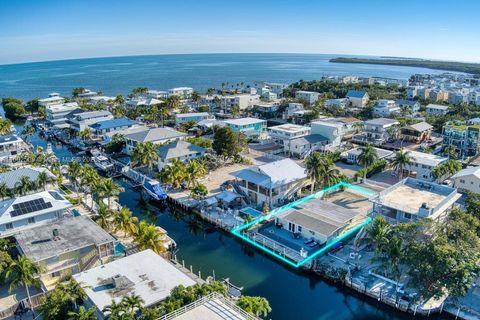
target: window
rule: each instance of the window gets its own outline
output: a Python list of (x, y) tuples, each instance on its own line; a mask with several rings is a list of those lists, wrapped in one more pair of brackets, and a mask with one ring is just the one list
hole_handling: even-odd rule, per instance
[(6, 229), (13, 229), (13, 224), (12, 223), (9, 223), (5, 224)]
[(302, 232), (302, 227), (301, 226), (297, 226), (297, 230), (298, 232)]
[(29, 219), (28, 217), (28, 223), (30, 224), (35, 223), (35, 218), (34, 217), (30, 217)]
[(460, 178), (460, 183), (464, 184), (465, 182), (465, 180), (461, 179)]
[(404, 218), (410, 220), (412, 217), (412, 215), (408, 213), (404, 213)]

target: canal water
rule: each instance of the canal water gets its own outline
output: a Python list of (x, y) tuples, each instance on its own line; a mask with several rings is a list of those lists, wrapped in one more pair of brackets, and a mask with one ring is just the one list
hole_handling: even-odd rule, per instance
[[(132, 189), (126, 180), (117, 180), (126, 190), (119, 195), (119, 202), (133, 211), (136, 216), (154, 222), (168, 231), (169, 235), (174, 238), (178, 246), (177, 259), (185, 261), (186, 267), (192, 265), (195, 273), (201, 272), (203, 278), (214, 273), (217, 279), (228, 277), (233, 284), (244, 287), (244, 295), (263, 296), (268, 299), (273, 310), (269, 315), (269, 319), (282, 320), (303, 319), (307, 320), (346, 319), (388, 319), (392, 320), (407, 319), (412, 317), (381, 305), (373, 300), (366, 299), (358, 294), (327, 282), (316, 276), (283, 265), (246, 245), (226, 232), (219, 231), (191, 216), (147, 205), (143, 199), (140, 192)], [(75, 157), (67, 147), (53, 144), (53, 150), (62, 163), (67, 163)], [(47, 147), (47, 142), (36, 134), (28, 140), (35, 146)], [(22, 123), (15, 124), (19, 133), (22, 129)]]

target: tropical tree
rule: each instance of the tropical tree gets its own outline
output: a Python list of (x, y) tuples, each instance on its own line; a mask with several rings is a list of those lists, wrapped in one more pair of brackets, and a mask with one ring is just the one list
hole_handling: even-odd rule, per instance
[(79, 136), (81, 140), (86, 141), (91, 140), (93, 133), (93, 132), (90, 128), (86, 128), (79, 132)]
[(78, 197), (78, 190), (79, 192), (78, 180), (80, 177), (82, 173), (82, 166), (75, 160), (68, 162), (67, 172), (67, 176), (71, 182), (74, 188), (77, 193), (77, 199)]
[(456, 160), (451, 159), (435, 167), (432, 171), (432, 177), (437, 181), (445, 177), (449, 177), (455, 174), (462, 169), (462, 166), (460, 162)]
[(45, 190), (45, 188), (49, 178), (48, 173), (47, 175), (46, 171), (41, 171), (38, 175), (36, 181), (36, 185), (40, 188)]
[(87, 310), (84, 306), (80, 306), (79, 310), (77, 312), (71, 311), (68, 312), (68, 320), (93, 320), (97, 319), (96, 314), (96, 309), (95, 307), (91, 307)]
[(168, 164), (170, 165), (165, 166), (162, 170), (159, 175), (160, 179), (165, 183), (170, 184), (175, 188), (179, 188), (186, 178), (186, 168), (184, 163), (178, 159), (175, 159)]
[(10, 282), (10, 286), (9, 291), (11, 291), (15, 288), (21, 285), (25, 286), (30, 308), (33, 308), (29, 288), (30, 286), (39, 287), (41, 284), (38, 275), (40, 274), (41, 270), (40, 266), (35, 263), (25, 256), (19, 256), (17, 259), (10, 263), (5, 272), (5, 276)]
[(179, 96), (177, 95), (171, 95), (165, 100), (165, 104), (169, 110), (173, 111), (174, 110), (180, 107), (181, 103), (181, 100)]
[(201, 199), (205, 198), (208, 194), (208, 190), (206, 186), (202, 184), (198, 183), (196, 184), (195, 184), (191, 191), (191, 196), (195, 199)]
[(148, 166), (150, 174), (154, 165), (158, 160), (159, 156), (158, 155), (158, 151), (156, 145), (151, 142), (146, 142), (144, 143), (140, 143), (136, 145), (132, 153), (131, 159), (134, 166)]
[(132, 212), (128, 209), (128, 208), (124, 207), (114, 215), (113, 219), (113, 223), (115, 227), (115, 231), (120, 231), (120, 230), (124, 232), (124, 236), (131, 235), (135, 234), (136, 229), (136, 225), (138, 222), (138, 218), (133, 216)]
[(320, 177), (322, 173), (322, 168), (324, 160), (319, 152), (312, 152), (305, 160), (304, 165), (305, 163), (305, 169), (307, 174), (310, 178), (312, 182), (311, 185), (311, 194), (313, 194), (316, 183), (320, 180)]
[(457, 159), (458, 155), (458, 153), (455, 146), (450, 144), (443, 148), (443, 154), (447, 156), (450, 159)]
[(116, 196), (121, 192), (124, 190), (121, 186), (114, 182), (112, 178), (109, 178), (105, 179), (100, 179), (97, 185), (97, 189), (102, 198), (107, 198), (108, 200), (108, 205), (110, 209), (111, 207), (111, 198)]
[(245, 311), (254, 314), (258, 317), (266, 317), (272, 310), (269, 304), (268, 300), (262, 297), (241, 296), (237, 302), (237, 305)]
[(119, 106), (123, 106), (125, 102), (125, 100), (123, 96), (121, 95), (117, 95), (114, 100), (115, 105)]
[(409, 155), (409, 152), (404, 149), (401, 149), (395, 153), (395, 157), (392, 164), (396, 169), (398, 174), (399, 180), (403, 180), (403, 173), (405, 166), (412, 164), (412, 161)]
[(164, 238), (163, 240), (164, 235), (153, 225), (149, 224), (142, 220), (137, 226), (134, 237), (136, 243), (140, 250), (150, 249), (159, 254), (165, 251)]
[(5, 182), (1, 182), (3, 183), (0, 183), (0, 196), (2, 199), (2, 201), (8, 196), (10, 195), (10, 191), (6, 183)]
[(144, 303), (143, 299), (139, 296), (134, 294), (131, 295), (122, 297), (122, 302), (126, 309), (126, 312), (131, 315), (134, 315), (137, 310), (139, 310)]
[(27, 176), (21, 176), (18, 182), (16, 183), (15, 188), (16, 192), (21, 195), (25, 195), (27, 193), (32, 190), (33, 184), (29, 177)]
[(106, 205), (104, 203), (100, 203), (97, 211), (95, 216), (95, 220), (97, 224), (101, 227), (106, 230), (110, 230), (110, 223), (112, 216), (112, 212), (110, 208)]
[(8, 135), (12, 133), (11, 131), (12, 129), (12, 124), (10, 120), (8, 119), (0, 119), (0, 135)]
[(365, 230), (366, 236), (360, 239), (360, 243), (363, 243), (372, 245), (376, 253), (380, 252), (385, 248), (385, 244), (388, 243), (388, 240), (391, 234), (391, 227), (386, 221), (383, 216), (379, 216), (381, 215), (375, 217), (374, 221), (367, 226)]
[(369, 144), (369, 145), (360, 148), (360, 154), (358, 155), (357, 162), (364, 167), (364, 177), (362, 178), (366, 179), (367, 171), (367, 167), (372, 164), (378, 159), (378, 155), (376, 150), (373, 145)]
[(185, 176), (187, 184), (187, 188), (188, 188), (192, 185), (196, 184), (198, 180), (205, 176), (207, 172), (207, 170), (205, 166), (200, 161), (194, 160), (192, 160), (187, 163), (185, 170)]

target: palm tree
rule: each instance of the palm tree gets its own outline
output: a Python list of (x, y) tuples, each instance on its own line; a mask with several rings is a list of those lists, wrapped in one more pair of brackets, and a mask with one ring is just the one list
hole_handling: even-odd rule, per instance
[(114, 300), (112, 300), (111, 304), (105, 307), (102, 311), (105, 314), (107, 314), (107, 318), (110, 319), (120, 319), (123, 317), (121, 317), (126, 311), (126, 309), (122, 301), (118, 303)]
[(135, 234), (135, 241), (138, 246), (140, 250), (150, 249), (159, 254), (165, 251), (163, 236), (165, 236), (159, 231), (158, 231), (154, 225), (151, 225), (143, 221), (141, 221), (137, 226)]
[(6, 119), (0, 119), (0, 135), (7, 135), (11, 134), (12, 126), (12, 124), (10, 120)]
[(125, 100), (123, 96), (122, 95), (118, 95), (116, 96), (114, 101), (115, 105), (119, 106), (123, 106), (123, 105), (125, 102)]
[(47, 173), (45, 172), (47, 171), (43, 171), (39, 173), (36, 180), (36, 185), (40, 188), (45, 190), (45, 188), (49, 178)]
[(132, 153), (132, 163), (137, 166), (147, 166), (150, 173), (154, 164), (157, 162), (159, 157), (156, 145), (151, 142), (146, 142), (144, 143), (139, 143), (134, 149)]
[(179, 96), (177, 95), (170, 95), (165, 101), (166, 107), (167, 105), (168, 109), (172, 111), (180, 107), (181, 103), (181, 100)]
[(392, 163), (394, 167), (395, 167), (398, 173), (399, 181), (403, 179), (403, 173), (405, 166), (412, 164), (412, 160), (409, 155), (409, 152), (403, 149), (401, 149), (395, 153), (395, 157), (393, 163)]
[(28, 176), (21, 176), (18, 182), (16, 183), (15, 188), (17, 193), (21, 195), (25, 195), (28, 192), (32, 190), (32, 186), (33, 184)]
[(81, 140), (86, 141), (91, 139), (92, 137), (93, 132), (92, 131), (90, 128), (86, 128), (79, 132), (79, 136)]
[(359, 164), (363, 166), (364, 170), (364, 177), (362, 178), (366, 179), (367, 171), (367, 167), (374, 163), (378, 158), (378, 155), (376, 150), (373, 145), (369, 144), (369, 145), (360, 148), (361, 152), (358, 156), (357, 161)]
[(133, 216), (132, 213), (128, 208), (124, 207), (118, 212), (114, 215), (113, 220), (115, 228), (115, 232), (120, 230), (124, 232), (124, 233), (125, 238), (129, 233), (131, 235), (135, 234), (136, 228), (138, 222), (138, 218)]
[(81, 305), (77, 313), (73, 311), (68, 312), (68, 320), (93, 320), (97, 319), (96, 315), (96, 311), (95, 307), (91, 307), (88, 309)]
[(127, 309), (127, 313), (134, 315), (136, 311), (140, 309), (144, 302), (142, 298), (138, 295), (132, 294), (133, 295), (125, 296), (122, 298), (122, 302), (126, 309)]
[(199, 93), (195, 91), (193, 93), (192, 91), (191, 98), (193, 102), (195, 102), (196, 107), (198, 107), (198, 102), (200, 101), (201, 97)]
[(247, 312), (255, 314), (258, 317), (263, 316), (261, 317), (266, 317), (272, 310), (269, 304), (268, 300), (262, 297), (259, 297), (241, 296), (237, 303), (238, 306)]
[(187, 188), (189, 188), (192, 184), (195, 185), (197, 181), (203, 177), (204, 177), (207, 172), (207, 171), (204, 165), (200, 162), (196, 160), (192, 160), (187, 163), (185, 170), (185, 175), (187, 183)]
[(78, 197), (78, 179), (80, 176), (82, 172), (82, 166), (76, 161), (74, 160), (68, 163), (67, 176), (71, 182), (74, 188), (77, 193), (77, 199)]
[(322, 166), (320, 168), (320, 177), (318, 181), (319, 182), (321, 183), (323, 189), (334, 184), (340, 182), (342, 176), (340, 170), (336, 168), (332, 160), (324, 157), (325, 158), (322, 162)]
[(374, 249), (377, 254), (383, 250), (385, 245), (390, 237), (391, 233), (391, 227), (382, 216), (376, 216), (373, 222), (365, 229), (366, 233), (366, 237), (362, 238), (360, 242), (370, 244), (374, 247)]
[(0, 197), (2, 198), (2, 202), (5, 198), (5, 197), (9, 196), (10, 192), (8, 187), (6, 183), (4, 182), (3, 181), (0, 185)]
[(443, 154), (446, 155), (449, 159), (456, 159), (458, 155), (457, 151), (455, 146), (450, 144), (451, 145), (447, 145), (443, 150)]
[(104, 203), (100, 203), (99, 206), (98, 210), (96, 213), (95, 222), (101, 227), (106, 230), (110, 230), (110, 222), (112, 215), (112, 211)]
[(320, 180), (321, 173), (321, 169), (323, 165), (324, 160), (319, 152), (313, 152), (304, 160), (307, 175), (310, 176), (311, 182), (312, 180), (311, 189), (311, 194), (313, 194), (316, 182)]
[(5, 278), (10, 280), (10, 286), (9, 291), (11, 291), (15, 288), (21, 285), (25, 286), (30, 307), (33, 312), (33, 306), (31, 300), (29, 289), (29, 286), (39, 287), (41, 283), (38, 277), (41, 271), (40, 266), (35, 263), (25, 256), (19, 256), (18, 259), (13, 261), (7, 268), (5, 272)]
[(186, 169), (185, 164), (178, 159), (174, 159), (168, 166), (164, 167), (159, 175), (161, 179), (164, 183), (171, 184), (175, 188), (179, 188), (181, 184), (185, 181), (186, 177)]
[(63, 284), (62, 283), (65, 292), (68, 293), (68, 297), (74, 306), (74, 309), (77, 309), (77, 305), (82, 301), (87, 298), (87, 295), (80, 283), (72, 279), (70, 279), (67, 283)]
[(102, 198), (107, 198), (108, 200), (108, 205), (110, 209), (111, 207), (111, 198), (118, 195), (118, 194), (124, 190), (123, 188), (116, 183), (110, 178), (106, 178), (108, 179), (103, 179), (99, 181), (98, 186), (99, 187)]

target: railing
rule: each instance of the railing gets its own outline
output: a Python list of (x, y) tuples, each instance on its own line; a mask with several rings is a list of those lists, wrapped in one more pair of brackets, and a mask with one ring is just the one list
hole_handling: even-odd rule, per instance
[[(12, 317), (17, 309), (21, 303), (28, 304), (28, 298), (19, 301), (12, 306), (6, 309), (0, 311), (0, 319), (6, 319)], [(42, 301), (42, 298), (48, 293), (46, 292), (42, 292), (38, 294), (31, 297), (32, 306), (34, 309), (40, 305)]]
[(248, 313), (233, 303), (231, 300), (216, 292), (213, 292), (199, 299), (174, 311), (159, 318), (158, 320), (171, 320), (176, 318), (200, 306), (206, 305), (215, 300), (220, 300), (220, 302), (226, 305), (226, 310), (221, 311), (217, 309), (219, 308), (211, 309), (213, 313), (219, 311), (223, 313), (227, 312), (231, 314), (228, 318), (233, 320), (235, 319), (258, 320), (258, 318)]

